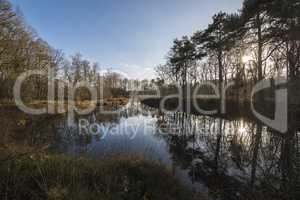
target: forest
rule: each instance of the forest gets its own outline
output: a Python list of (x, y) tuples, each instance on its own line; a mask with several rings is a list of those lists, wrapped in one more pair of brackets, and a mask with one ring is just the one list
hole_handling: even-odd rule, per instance
[[(155, 80), (138, 80), (125, 77), (120, 73), (113, 70), (108, 67), (100, 67), (100, 63), (93, 63), (87, 60), (79, 53), (77, 53), (69, 58), (65, 55), (63, 51), (54, 48), (40, 37), (30, 25), (26, 23), (22, 13), (19, 9), (15, 9), (8, 0), (1, 0), (0, 3), (0, 102), (12, 102), (14, 97), (13, 92), (13, 87), (18, 76), (27, 71), (32, 70), (38, 70), (46, 72), (50, 71), (54, 72), (53, 76), (57, 82), (62, 81), (68, 84), (75, 85), (83, 81), (88, 82), (91, 86), (96, 88), (99, 94), (100, 88), (103, 88), (103, 95), (104, 98), (129, 96), (127, 91), (135, 89), (142, 90), (153, 87)], [(24, 101), (29, 102), (36, 100), (47, 100), (48, 76), (42, 76), (34, 75), (27, 78), (26, 83), (22, 85), (22, 97)], [(89, 94), (81, 87), (78, 96), (82, 99), (89, 99)], [(100, 93), (97, 97), (100, 98)]]
[(232, 92), (236, 97), (237, 101), (244, 96), (243, 90), (248, 87), (251, 87), (260, 81), (266, 79), (273, 79), (284, 78), (288, 83), (290, 104), (297, 104), (299, 98), (296, 91), (299, 87), (300, 69), (300, 23), (299, 19), (300, 15), (299, 9), (300, 3), (298, 0), (244, 0), (242, 8), (235, 13), (231, 13), (219, 12), (212, 17), (212, 21), (205, 29), (197, 31), (192, 36), (184, 36), (179, 39), (175, 39), (172, 47), (167, 55), (166, 64), (160, 65), (156, 68), (157, 73), (161, 80), (169, 84), (175, 84), (185, 86), (189, 84), (193, 87), (202, 82), (211, 82), (219, 85), (226, 84), (233, 82)]
[[(184, 20), (186, 13), (192, 14), (193, 9), (183, 10), (183, 4), (173, 0), (168, 0), (179, 20), (163, 9), (163, 3), (140, 1), (78, 1), (79, 10), (84, 14), (83, 4), (89, 4), (88, 14), (94, 14), (93, 20), (98, 21), (103, 15), (106, 22), (113, 30), (95, 29), (99, 38), (100, 32), (120, 32), (111, 24), (125, 22), (121, 40), (128, 46), (124, 57), (135, 55), (134, 61), (143, 59), (154, 52), (140, 52), (141, 45), (164, 47), (161, 36), (147, 32), (148, 21), (154, 24), (154, 19), (143, 14), (159, 15), (157, 30), (162, 34), (167, 28), (170, 43), (164, 60), (157, 62), (148, 68), (156, 72), (156, 77), (148, 77), (146, 65), (138, 69), (145, 72), (146, 78), (130, 78), (131, 75), (89, 60), (79, 53), (70, 55), (46, 42), (26, 20), (20, 8), (11, 0), (0, 0), (0, 199), (10, 200), (45, 199), (49, 200), (82, 199), (135, 200), (161, 200), (299, 200), (300, 192), (300, 0), (240, 0), (239, 9), (232, 13), (219, 11), (208, 22), (204, 20), (205, 28), (197, 28), (190, 34), (174, 39), (172, 24), (180, 27), (191, 24)], [(46, 111), (38, 114), (23, 111), (16, 100), (15, 86), (21, 75), (37, 71), (34, 75), (28, 76), (20, 89), (21, 99), (28, 107), (38, 110), (42, 107)], [(202, 99), (197, 95), (214, 95), (220, 93), (221, 101)], [(65, 1), (60, 5), (64, 11), (74, 12), (75, 6)], [(268, 82), (267, 87), (253, 96), (253, 90), (264, 81)], [(122, 44), (114, 41), (111, 35), (107, 34), (112, 48), (121, 49)], [(186, 1), (186, 5), (195, 5), (197, 12), (206, 12), (202, 7), (197, 8), (199, 1)], [(96, 99), (92, 99), (93, 95), (88, 88), (81, 87), (82, 82), (97, 92)], [(201, 108), (217, 110), (214, 114), (200, 113)], [(79, 112), (91, 104), (95, 107), (89, 113)], [(216, 1), (201, 1), (204, 5), (217, 6)], [(92, 8), (107, 9), (107, 13), (97, 13)], [(260, 118), (253, 110), (259, 110), (266, 118)], [(54, 83), (54, 92), (49, 88), (49, 80)], [(118, 13), (125, 10), (126, 15), (120, 19)], [(42, 4), (47, 6), (54, 2), (44, 0)], [(138, 37), (146, 33), (147, 42)], [(145, 8), (133, 13), (131, 8)], [(54, 93), (54, 99), (49, 99), (49, 91)], [(167, 27), (162, 27), (161, 22), (168, 22)], [(279, 97), (286, 95), (288, 101)], [(28, 1), (28, 5), (38, 4)], [(130, 43), (138, 43), (139, 48)], [(121, 10), (115, 9), (115, 3)], [(117, 60), (117, 55), (110, 55)], [(110, 13), (117, 18), (112, 19)], [(48, 17), (53, 18), (53, 12)], [(284, 110), (285, 102), (288, 108)], [(223, 104), (226, 110), (223, 114)], [(199, 16), (194, 12), (193, 17)]]

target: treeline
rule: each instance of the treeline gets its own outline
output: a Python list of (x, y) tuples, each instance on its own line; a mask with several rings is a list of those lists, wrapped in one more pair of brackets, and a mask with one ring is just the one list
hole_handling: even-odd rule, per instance
[(288, 79), (291, 84), (296, 83), (300, 76), (300, 0), (245, 0), (241, 9), (235, 13), (228, 13), (220, 12), (213, 16), (212, 21), (205, 30), (199, 30), (191, 36), (185, 36), (180, 39), (175, 39), (172, 47), (168, 55), (166, 64), (158, 66), (156, 70), (160, 78), (171, 83), (177, 82), (181, 85), (194, 84), (198, 82), (213, 81), (220, 84), (234, 81), (236, 86), (240, 87), (244, 85), (252, 85), (263, 79), (275, 77), (284, 77)]
[[(92, 63), (84, 58), (79, 54), (73, 55), (70, 59), (65, 56), (63, 52), (52, 47), (45, 41), (41, 39), (35, 31), (25, 21), (20, 11), (14, 8), (12, 4), (7, 0), (0, 0), (0, 101), (12, 101), (14, 97), (13, 92), (13, 87), (18, 76), (24, 72), (31, 70), (41, 70), (46, 72), (50, 69), (54, 72), (54, 76), (57, 81), (63, 81), (75, 85), (82, 81), (87, 81), (93, 87), (97, 87), (98, 92), (102, 86), (104, 92), (103, 97), (128, 96), (127, 88), (130, 81), (118, 73), (111, 70), (101, 70), (98, 63)], [(26, 79), (26, 83), (22, 84), (22, 97), (24, 101), (41, 100), (46, 100), (48, 92), (48, 76), (43, 76), (33, 75)], [(77, 93), (81, 99), (89, 98), (89, 93), (85, 90), (81, 88)], [(140, 81), (134, 80), (134, 84), (139, 85)]]
[[(63, 61), (61, 52), (50, 47), (46, 42), (39, 38), (32, 28), (25, 23), (20, 12), (13, 10), (12, 6), (7, 0), (0, 0), (0, 99), (13, 99), (13, 93), (12, 89), (15, 81), (18, 75), (27, 70), (41, 69), (45, 69), (49, 66), (57, 70)], [(30, 81), (28, 81), (28, 85), (35, 85), (38, 87), (47, 87), (43, 84), (45, 80), (39, 79), (32, 77)], [(37, 92), (33, 95), (37, 96), (44, 92), (43, 88), (37, 88)], [(25, 93), (29, 92), (27, 89)]]

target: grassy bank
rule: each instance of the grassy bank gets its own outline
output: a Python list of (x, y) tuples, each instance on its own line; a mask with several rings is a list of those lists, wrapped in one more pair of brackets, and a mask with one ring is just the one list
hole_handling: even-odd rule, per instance
[[(32, 115), (25, 113), (18, 108), (14, 102), (5, 101), (7, 102), (0, 102), (0, 125), (1, 129), (0, 134), (1, 137), (0, 144), (8, 144), (10, 140), (14, 141), (19, 140), (32, 133), (31, 127), (42, 127), (50, 121), (65, 117), (67, 115), (68, 107), (67, 101), (62, 104), (65, 108), (64, 113), (58, 113), (58, 106), (60, 103), (56, 101), (52, 102), (44, 101), (38, 101), (28, 102), (28, 107), (35, 108), (47, 108), (48, 105), (53, 105), (55, 109), (54, 114), (50, 114)], [(104, 106), (100, 108), (108, 111), (117, 110), (123, 107), (128, 103), (129, 99), (127, 98), (108, 98), (99, 102), (83, 101), (77, 101), (77, 108), (83, 109), (88, 107), (92, 104), (98, 104), (95, 106)], [(102, 122), (108, 117), (101, 117)], [(95, 110), (99, 109), (99, 107), (96, 107)]]
[[(83, 109), (88, 108), (92, 106), (102, 106), (106, 109), (112, 109), (119, 108), (126, 105), (128, 103), (129, 99), (124, 97), (119, 97), (121, 98), (107, 98), (97, 101), (99, 102), (94, 101), (84, 100), (79, 100), (74, 102), (77, 108)], [(26, 102), (25, 101), (25, 105), (31, 108), (47, 108), (48, 104), (49, 105), (55, 106), (56, 111), (58, 106), (63, 105), (63, 106), (67, 112), (68, 108), (68, 101), (63, 102), (59, 101), (58, 101), (37, 100), (34, 101)], [(14, 106), (16, 105), (14, 101), (2, 100), (4, 101), (0, 101), (0, 107)]]
[[(223, 103), (218, 100), (212, 99), (186, 99), (181, 103), (185, 104), (189, 104), (190, 106), (190, 111), (187, 111), (185, 106), (182, 108), (178, 99), (176, 98), (168, 98), (164, 103), (164, 109), (172, 111), (179, 109), (176, 111), (186, 112), (198, 115), (198, 114), (202, 114), (200, 109), (202, 109), (206, 111), (220, 111), (222, 104)], [(246, 103), (242, 104), (239, 104), (233, 101), (229, 101), (225, 102), (225, 111), (224, 115), (229, 115), (234, 118), (235, 116), (239, 116), (241, 113), (246, 114), (250, 109), (250, 105)], [(142, 103), (148, 106), (155, 108), (160, 108), (162, 100), (161, 98), (150, 98), (142, 100)], [(223, 116), (220, 114), (214, 114), (217, 115)]]
[[(181, 108), (179, 102), (178, 98), (168, 98), (164, 103), (164, 108), (171, 111), (178, 109), (177, 111), (187, 112), (188, 113), (197, 115), (201, 115), (204, 113), (199, 109), (203, 109), (205, 111), (217, 111), (217, 114), (211, 114), (214, 116), (233, 119), (238, 118), (241, 116), (248, 119), (255, 120), (255, 116), (252, 113), (251, 106), (249, 102), (245, 102), (241, 103), (231, 100), (227, 100), (224, 104), (225, 112), (223, 113), (218, 113), (221, 111), (222, 103), (220, 100), (210, 99), (184, 99), (185, 103), (190, 105), (190, 112), (185, 109), (187, 107)], [(271, 103), (260, 104), (258, 103), (254, 103), (254, 108), (262, 114), (267, 117), (272, 118), (274, 115), (275, 109), (274, 111), (275, 106)], [(155, 108), (159, 108), (162, 100), (161, 98), (150, 98), (142, 100), (142, 103), (148, 106)]]
[(188, 199), (191, 195), (175, 180), (167, 169), (156, 163), (146, 161), (138, 157), (118, 157), (108, 158), (101, 161), (94, 161), (82, 158), (77, 159), (59, 155), (51, 155), (43, 153), (39, 153), (24, 155), (10, 159), (4, 155), (6, 154), (1, 152), (0, 177), (0, 199), (20, 199), (24, 200), (29, 199), (80, 199), (84, 200), (91, 199), (103, 199), (107, 200), (128, 199), (132, 200), (137, 199)]

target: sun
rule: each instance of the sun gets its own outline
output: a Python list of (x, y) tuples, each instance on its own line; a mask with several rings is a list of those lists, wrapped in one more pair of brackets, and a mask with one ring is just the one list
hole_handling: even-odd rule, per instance
[(249, 62), (250, 61), (254, 59), (252, 57), (248, 55), (244, 55), (242, 58), (242, 61), (244, 64)]
[(240, 134), (245, 134), (247, 132), (246, 128), (242, 127), (240, 127), (238, 131), (239, 131)]

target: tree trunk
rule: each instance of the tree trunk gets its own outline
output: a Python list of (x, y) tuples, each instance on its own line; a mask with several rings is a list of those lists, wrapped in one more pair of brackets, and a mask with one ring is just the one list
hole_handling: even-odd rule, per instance
[(263, 75), (262, 66), (263, 65), (262, 60), (263, 43), (262, 36), (262, 28), (260, 16), (260, 13), (258, 13), (256, 17), (257, 30), (258, 38), (258, 61), (257, 63), (258, 81), (261, 81), (263, 79)]
[(222, 93), (223, 77), (223, 69), (222, 56), (222, 52), (223, 54), (222, 50), (219, 50), (218, 55), (218, 67), (219, 83), (219, 90), (221, 96)]
[(254, 137), (254, 144), (252, 157), (251, 168), (251, 183), (250, 181), (251, 188), (253, 188), (256, 180), (257, 162), (258, 158), (258, 154), (261, 142), (262, 134), (262, 127), (261, 125), (257, 125), (256, 133)]

